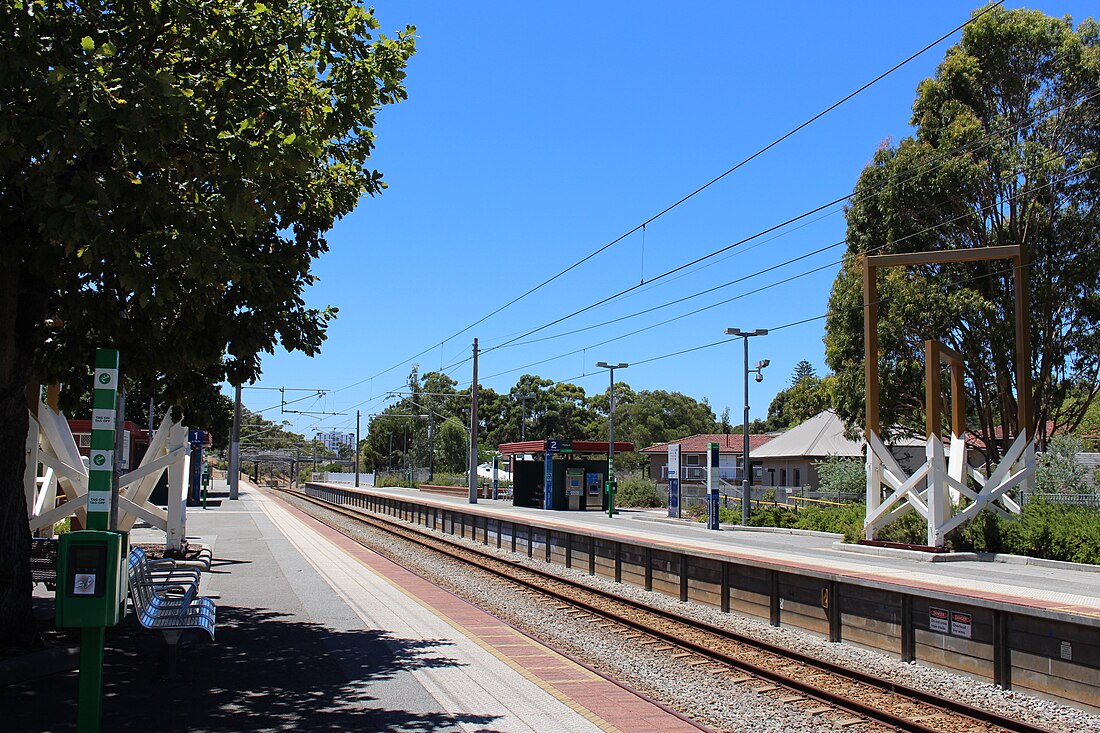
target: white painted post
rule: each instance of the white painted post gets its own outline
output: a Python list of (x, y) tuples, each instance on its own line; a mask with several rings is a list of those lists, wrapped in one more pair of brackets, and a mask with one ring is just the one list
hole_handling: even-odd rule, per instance
[[(189, 473), (189, 458), (188, 451), (184, 450), (180, 459), (171, 463), (168, 468), (168, 520), (166, 532), (166, 550), (171, 551), (180, 551), (185, 537), (186, 511), (185, 500), (186, 484)], [(171, 432), (168, 438), (168, 452), (187, 447), (187, 429), (179, 423), (171, 426)]]
[(942, 547), (944, 543), (943, 526), (950, 518), (950, 502), (946, 479), (947, 473), (943, 445), (939, 437), (934, 435), (928, 437), (927, 454), (930, 466), (926, 496), (928, 511), (927, 524), (928, 522), (927, 541), (928, 546)]
[[(866, 512), (865, 517), (872, 517), (881, 504), (882, 468), (882, 463), (876, 454), (870, 441), (866, 441), (866, 456), (865, 469), (867, 477), (866, 504)], [(874, 540), (875, 529), (873, 524), (865, 520), (865, 539)]]

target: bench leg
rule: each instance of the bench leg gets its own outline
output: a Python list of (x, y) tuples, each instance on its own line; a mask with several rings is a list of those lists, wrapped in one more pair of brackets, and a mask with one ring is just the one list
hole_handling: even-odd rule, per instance
[(165, 643), (165, 656), (164, 679), (170, 681), (175, 681), (180, 679), (178, 672), (178, 643), (182, 634), (182, 630), (167, 630), (162, 632)]

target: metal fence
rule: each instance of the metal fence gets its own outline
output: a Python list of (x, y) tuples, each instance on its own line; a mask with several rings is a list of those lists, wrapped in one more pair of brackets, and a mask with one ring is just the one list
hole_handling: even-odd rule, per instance
[(1020, 504), (1026, 504), (1036, 500), (1048, 504), (1082, 506), (1100, 508), (1100, 494), (1092, 493), (1080, 494), (1021, 492), (1020, 497)]
[(429, 479), (429, 469), (425, 468), (419, 468), (415, 469), (376, 470), (376, 475), (377, 481), (381, 483), (396, 484), (414, 485), (422, 483), (427, 483)]
[[(356, 476), (354, 472), (311, 472), (313, 482), (330, 483), (354, 485)], [(359, 482), (360, 486), (370, 486), (374, 485), (375, 474), (371, 473), (359, 473)]]

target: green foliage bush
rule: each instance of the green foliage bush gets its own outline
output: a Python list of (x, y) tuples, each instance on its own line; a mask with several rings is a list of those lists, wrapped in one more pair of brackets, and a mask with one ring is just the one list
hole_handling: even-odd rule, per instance
[(1054, 436), (1050, 441), (1045, 452), (1038, 457), (1036, 468), (1036, 492), (1041, 493), (1091, 493), (1092, 489), (1088, 480), (1088, 469), (1077, 461), (1077, 454), (1084, 450), (1084, 442), (1080, 437), (1071, 434)]
[(863, 504), (853, 503), (840, 506), (810, 506), (798, 512), (798, 528), (815, 531), (843, 534), (845, 542), (854, 543), (863, 538), (863, 521), (865, 514), (865, 508)]
[(983, 511), (973, 520), (949, 537), (954, 549), (962, 551), (1005, 553), (1087, 564), (1100, 564), (1100, 512), (1091, 507), (1050, 504), (1040, 501), (1025, 504), (1020, 517), (1012, 519), (1003, 519), (988, 511)]
[(863, 494), (866, 489), (866, 476), (864, 463), (857, 459), (848, 459), (835, 456), (830, 456), (824, 460), (813, 464), (818, 473), (821, 491), (838, 495), (847, 494)]
[(618, 479), (618, 489), (616, 499), (616, 505), (624, 507), (651, 508), (665, 506), (666, 500), (653, 482), (635, 475), (631, 475)]

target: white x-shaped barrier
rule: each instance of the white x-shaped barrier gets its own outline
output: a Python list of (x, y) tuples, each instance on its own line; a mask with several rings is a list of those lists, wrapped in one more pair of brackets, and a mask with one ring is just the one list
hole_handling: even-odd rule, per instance
[[(78, 447), (65, 416), (44, 404), (40, 404), (37, 417), (31, 412), (26, 448), (26, 464), (24, 482), (31, 533), (52, 537), (54, 524), (73, 515), (82, 523), (86, 522), (88, 495), (88, 471), (82, 462)], [(118, 530), (129, 531), (139, 519), (166, 532), (167, 550), (179, 550), (185, 537), (186, 487), (190, 460), (187, 430), (181, 423), (173, 423), (166, 414), (139, 466), (119, 478)], [(166, 470), (168, 485), (167, 510), (149, 502), (150, 495)]]
[[(967, 463), (965, 438), (955, 435), (951, 437), (949, 459), (945, 456), (944, 445), (938, 436), (929, 436), (926, 445), (926, 461), (911, 474), (907, 474), (875, 433), (867, 435), (866, 469), (867, 473), (867, 510), (864, 528), (866, 539), (874, 539), (878, 531), (912, 509), (921, 515), (928, 523), (927, 546), (942, 547), (949, 532), (976, 516), (982, 509), (989, 508), (1004, 517), (1020, 513), (1020, 506), (1007, 493), (1017, 487), (1027, 488), (1035, 473), (1034, 442), (1019, 434), (990, 477)], [(967, 485), (968, 478), (980, 488), (976, 492)], [(964, 507), (962, 497), (968, 500)]]

